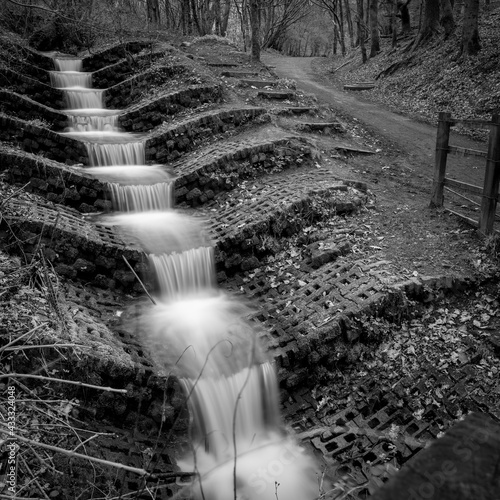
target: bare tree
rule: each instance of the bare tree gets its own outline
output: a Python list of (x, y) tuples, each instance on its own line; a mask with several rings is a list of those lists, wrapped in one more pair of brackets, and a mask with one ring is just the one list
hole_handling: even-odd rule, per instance
[(479, 0), (466, 0), (464, 8), (463, 27), (461, 45), (461, 50), (464, 55), (469, 56), (475, 55), (481, 48), (478, 28), (479, 8)]
[(455, 23), (453, 13), (453, 9), (452, 4), (450, 0), (440, 0), (440, 5), (441, 15), (440, 22), (444, 29), (445, 33), (445, 38), (448, 38), (455, 29)]
[(365, 34), (364, 15), (364, 8), (363, 4), (364, 0), (357, 0), (357, 26), (358, 36), (362, 58), (362, 62), (366, 64), (367, 56), (365, 44), (365, 40), (366, 32)]
[(260, 61), (260, 0), (250, 0), (250, 14), (251, 36), (251, 53), (253, 61)]
[(378, 23), (378, 0), (370, 0), (369, 5), (369, 11), (370, 15), (369, 17), (370, 21), (371, 41), (370, 57), (375, 57), (380, 50), (380, 41)]

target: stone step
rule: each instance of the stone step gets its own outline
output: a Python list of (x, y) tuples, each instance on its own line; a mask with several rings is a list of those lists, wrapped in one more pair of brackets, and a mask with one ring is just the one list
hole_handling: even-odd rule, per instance
[(237, 67), (240, 65), (237, 63), (226, 62), (220, 61), (222, 62), (217, 62), (211, 61), (213, 62), (208, 62), (207, 65), (211, 67)]
[(336, 132), (345, 133), (346, 129), (342, 123), (334, 121), (335, 122), (301, 122), (296, 125), (297, 130), (312, 131), (310, 132), (320, 131), (331, 132), (332, 130)]
[(293, 91), (259, 91), (257, 94), (258, 97), (261, 97), (266, 99), (285, 100), (290, 100), (294, 99), (296, 95)]
[(249, 86), (259, 88), (272, 87), (277, 84), (277, 81), (265, 80), (240, 79), (240, 83), (246, 86)]
[(240, 79), (246, 77), (256, 76), (260, 73), (256, 71), (248, 71), (240, 70), (238, 71), (225, 71), (221, 72), (221, 76), (232, 78), (236, 78)]
[(300, 114), (313, 113), (317, 111), (319, 107), (293, 106), (288, 106), (274, 111), (280, 114)]
[(250, 132), (241, 137), (236, 137), (229, 140), (217, 142), (200, 149), (186, 158), (170, 164), (176, 177), (175, 185), (176, 189), (176, 202), (196, 206), (203, 204), (214, 197), (219, 192), (234, 189), (242, 180), (261, 176), (274, 170), (282, 170), (295, 166), (308, 164), (312, 157), (311, 147), (300, 141), (295, 136), (276, 132), (276, 129), (269, 129), (269, 139), (263, 139), (264, 128), (254, 133)]
[(376, 87), (375, 83), (367, 82), (362, 82), (358, 83), (350, 84), (345, 84), (343, 87), (344, 91), (345, 90), (355, 91), (370, 90)]

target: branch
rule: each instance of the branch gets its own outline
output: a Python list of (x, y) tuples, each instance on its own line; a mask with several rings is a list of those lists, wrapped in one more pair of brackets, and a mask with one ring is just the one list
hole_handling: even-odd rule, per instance
[(127, 389), (117, 389), (109, 387), (104, 387), (83, 383), (83, 382), (67, 380), (37, 375), (25, 374), (15, 374), (6, 374), (0, 375), (0, 379), (7, 378), (29, 378), (48, 381), (52, 381), (56, 382), (69, 384), (76, 385), (80, 387), (84, 387), (101, 390), (109, 392), (113, 392), (118, 393), (127, 394)]
[(41, 6), (32, 4), (25, 4), (18, 2), (14, 0), (6, 0), (9, 2), (18, 6), (28, 8), (33, 8), (45, 11), (54, 14), (59, 14), (59, 11), (53, 10), (46, 7)]

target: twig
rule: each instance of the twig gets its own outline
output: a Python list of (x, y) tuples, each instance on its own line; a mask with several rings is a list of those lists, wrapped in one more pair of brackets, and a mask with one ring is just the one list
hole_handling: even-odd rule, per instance
[(2, 351), (17, 351), (29, 349), (44, 348), (49, 348), (54, 347), (52, 348), (65, 347), (75, 347), (92, 348), (89, 346), (82, 345), (76, 344), (45, 344), (41, 345), (28, 345), (16, 347), (13, 347), (3, 348)]
[(32, 333), (33, 333), (38, 329), (48, 324), (47, 322), (37, 325), (37, 326), (20, 336), (10, 342), (1, 348), (0, 349), (0, 353), (9, 348), (15, 343), (24, 338)]
[(122, 470), (135, 473), (142, 476), (150, 476), (151, 474), (145, 470), (106, 460), (77, 453), (73, 451), (35, 441), (16, 434), (9, 434), (9, 437), (13, 440), (17, 440), (34, 446), (39, 447), (63, 454), (72, 458), (87, 460), (116, 468)]
[(20, 455), (20, 459), (21, 459), (25, 467), (32, 478), (35, 484), (38, 488), (41, 493), (46, 500), (50, 500), (50, 499), (45, 492), (34, 474), (31, 470), (31, 469), (22, 455)]
[(147, 290), (145, 286), (137, 274), (128, 261), (124, 255), (122, 255), (122, 257), (125, 262), (134, 275), (145, 292), (146, 294), (154, 305), (156, 305), (156, 302), (152, 297)]
[(117, 389), (109, 387), (105, 387), (88, 384), (81, 382), (42, 376), (38, 375), (24, 374), (19, 374), (15, 373), (13, 374), (6, 374), (0, 375), (0, 379), (7, 378), (30, 378), (48, 381), (71, 384), (72, 385), (76, 385), (80, 387), (84, 387), (101, 390), (109, 392), (114, 392), (118, 393), (127, 394), (127, 389)]

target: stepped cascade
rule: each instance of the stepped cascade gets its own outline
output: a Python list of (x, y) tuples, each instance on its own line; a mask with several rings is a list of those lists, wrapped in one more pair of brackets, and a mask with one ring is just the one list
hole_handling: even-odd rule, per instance
[(278, 409), (279, 398), (276, 374), (259, 343), (256, 329), (246, 318), (252, 309), (217, 289), (216, 284), (213, 243), (203, 220), (187, 216), (174, 209), (174, 178), (163, 165), (145, 165), (144, 145), (139, 136), (119, 131), (114, 120), (120, 111), (101, 110), (103, 92), (90, 89), (91, 76), (81, 72), (82, 61), (74, 59), (55, 60), (57, 70), (51, 74), (53, 85), (63, 89), (67, 96), (69, 130), (63, 133), (86, 143), (91, 165), (86, 171), (108, 183), (115, 213), (104, 216), (100, 222), (114, 227), (140, 247), (147, 254), (156, 285), (155, 303), (141, 319), (141, 334), (157, 364), (170, 370), (174, 367), (186, 395), (193, 421), (193, 455), (178, 464), (187, 471), (197, 471), (199, 476), (191, 485), (194, 496), (208, 500), (222, 500), (235, 498), (258, 499), (292, 498), (296, 500), (308, 500), (317, 497), (318, 490), (313, 462), (289, 435), (284, 432)]

